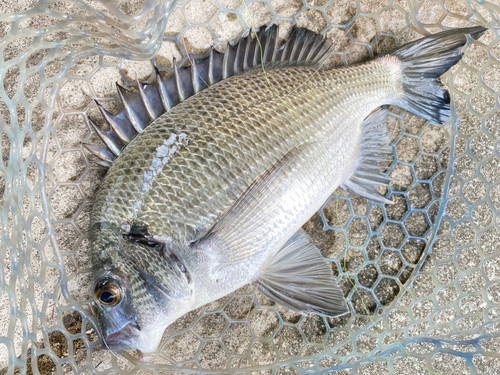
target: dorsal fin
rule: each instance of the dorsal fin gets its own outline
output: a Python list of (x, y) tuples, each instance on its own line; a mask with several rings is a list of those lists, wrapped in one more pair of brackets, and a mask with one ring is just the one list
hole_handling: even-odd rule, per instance
[(117, 91), (124, 110), (117, 115), (113, 115), (96, 102), (102, 114), (111, 127), (109, 131), (103, 130), (90, 121), (91, 125), (107, 146), (95, 146), (83, 144), (86, 149), (103, 161), (97, 164), (109, 167), (113, 161), (136, 135), (141, 132), (152, 122), (179, 103), (213, 84), (260, 66), (263, 60), (264, 66), (319, 65), (328, 57), (332, 45), (321, 35), (295, 26), (284, 45), (278, 48), (278, 26), (274, 25), (267, 28), (260, 28), (256, 39), (251, 31), (236, 43), (228, 45), (225, 53), (221, 53), (212, 48), (207, 57), (197, 60), (191, 59), (191, 66), (183, 67), (177, 65), (174, 58), (174, 74), (168, 78), (163, 78), (155, 65), (155, 76), (156, 84), (147, 84), (137, 81), (138, 92), (132, 92), (117, 84)]

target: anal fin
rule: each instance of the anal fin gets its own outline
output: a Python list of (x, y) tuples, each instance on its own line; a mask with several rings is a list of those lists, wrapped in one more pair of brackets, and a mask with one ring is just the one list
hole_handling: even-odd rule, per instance
[(301, 228), (270, 260), (264, 267), (259, 281), (258, 289), (265, 295), (276, 302), (295, 311), (302, 313), (314, 313), (333, 317), (349, 312), (342, 292), (337, 285), (331, 268), (323, 258), (319, 250), (312, 243), (310, 238)]
[(341, 185), (342, 188), (347, 189), (361, 196), (377, 202), (388, 204), (395, 203), (379, 193), (376, 189), (379, 186), (386, 186), (390, 183), (391, 179), (387, 176), (378, 172), (382, 169), (389, 169), (378, 164), (381, 162), (392, 162), (394, 157), (392, 149), (390, 145), (390, 138), (387, 127), (387, 111), (381, 110), (376, 112), (365, 120), (363, 124), (363, 132), (361, 144), (361, 152), (358, 166), (354, 171)]

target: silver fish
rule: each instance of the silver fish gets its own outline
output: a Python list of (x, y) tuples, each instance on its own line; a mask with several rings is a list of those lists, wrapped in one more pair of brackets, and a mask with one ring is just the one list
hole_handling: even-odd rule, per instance
[(106, 146), (87, 146), (109, 170), (96, 197), (91, 219), (92, 257), (96, 299), (106, 347), (115, 350), (135, 348), (145, 353), (155, 351), (167, 326), (188, 312), (228, 294), (248, 283), (255, 282), (262, 293), (278, 303), (299, 312), (336, 316), (347, 312), (348, 308), (330, 268), (301, 227), (321, 206), (338, 185), (377, 202), (392, 203), (375, 189), (390, 182), (378, 163), (392, 158), (384, 111), (372, 112), (384, 104), (397, 105), (431, 121), (443, 124), (450, 116), (450, 94), (442, 87), (439, 77), (460, 60), (468, 35), (477, 39), (486, 29), (482, 27), (448, 30), (413, 42), (364, 64), (329, 70), (316, 69), (329, 56), (330, 44), (323, 37), (296, 27), (285, 44), (279, 48), (276, 26), (259, 32), (257, 39), (247, 36), (221, 54), (212, 49), (209, 57), (182, 68), (176, 66), (174, 75), (166, 80), (157, 72), (156, 85), (138, 84), (138, 95), (117, 86), (125, 110), (116, 116), (99, 107), (112, 128), (107, 132), (94, 126)]

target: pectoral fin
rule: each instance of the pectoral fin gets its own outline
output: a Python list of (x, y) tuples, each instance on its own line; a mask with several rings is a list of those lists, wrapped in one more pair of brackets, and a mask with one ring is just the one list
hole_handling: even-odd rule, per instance
[[(239, 248), (241, 242), (245, 242), (258, 228), (263, 218), (254, 214), (257, 209), (264, 213), (270, 201), (269, 197), (272, 197), (276, 190), (281, 188), (281, 183), (286, 176), (287, 170), (294, 162), (300, 154), (310, 146), (310, 143), (303, 143), (292, 148), (258, 177), (254, 181), (238, 198), (230, 207), (223, 212), (215, 222), (214, 225), (193, 242), (200, 242), (209, 240), (212, 236), (216, 236), (224, 242), (227, 248)], [(252, 256), (261, 249), (253, 248), (248, 248), (248, 251), (231, 252), (230, 254), (226, 254), (224, 259), (224, 264), (236, 264)], [(239, 228), (236, 236), (234, 228)]]
[(299, 230), (271, 259), (269, 263), (264, 267), (259, 282), (258, 288), (265, 295), (279, 304), (301, 313), (314, 313), (329, 316), (336, 316), (346, 313), (348, 309), (342, 292), (337, 285), (331, 268), (323, 258), (316, 246), (311, 243), (311, 239), (303, 230)]

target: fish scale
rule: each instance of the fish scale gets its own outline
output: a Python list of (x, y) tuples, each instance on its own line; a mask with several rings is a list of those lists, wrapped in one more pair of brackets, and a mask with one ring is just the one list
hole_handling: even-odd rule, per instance
[[(302, 71), (297, 69), (287, 70), (280, 69), (278, 74), (271, 70), (266, 73), (277, 88), (282, 81), (294, 82), (293, 73), (298, 73), (295, 81), (308, 79), (296, 97), (283, 93), (282, 97), (295, 109), (295, 113), (275, 98), (273, 107), (278, 107), (286, 119), (279, 122), (277, 115), (274, 122), (267, 121), (269, 116), (274, 117), (274, 108), (269, 111), (254, 112), (258, 104), (252, 104), (250, 108), (242, 104), (227, 107), (237, 113), (246, 113), (247, 119), (253, 119), (253, 123), (247, 123), (243, 118), (239, 128), (237, 123), (223, 123), (222, 128), (230, 128), (234, 124), (234, 132), (244, 136), (245, 130), (249, 132), (247, 141), (232, 144), (232, 139), (223, 140), (224, 147), (241, 148), (240, 143), (254, 149), (247, 157), (258, 162), (258, 157), (279, 144), (285, 145), (259, 164), (253, 166), (254, 173), (247, 173), (238, 190), (221, 198), (221, 202), (214, 200), (208, 190), (202, 188), (198, 183), (200, 175), (189, 176), (185, 171), (191, 169), (194, 173), (196, 169), (185, 165), (183, 169), (175, 170), (175, 163), (183, 158), (176, 158), (164, 168), (162, 175), (168, 180), (163, 181), (161, 176), (157, 181), (159, 189), (153, 189), (152, 195), (146, 198), (152, 206), (147, 208), (142, 216), (136, 216), (136, 212), (130, 208), (130, 201), (143, 200), (140, 191), (141, 177), (150, 166), (145, 164), (142, 172), (134, 171), (135, 178), (132, 182), (129, 176), (119, 176), (122, 162), (133, 163), (128, 159), (134, 158), (141, 162), (150, 159), (163, 140), (169, 137), (174, 122), (178, 132), (184, 132), (192, 139), (200, 136), (207, 124), (216, 123), (210, 111), (195, 112), (192, 104), (182, 103), (169, 112), (170, 121), (162, 118), (149, 126), (147, 133), (140, 134), (128, 147), (108, 173), (103, 184), (109, 180), (118, 182), (122, 178), (129, 180), (123, 199), (114, 202), (114, 215), (123, 210), (129, 211), (123, 214), (123, 222), (137, 222), (149, 226), (153, 233), (159, 233), (176, 238), (193, 238), (201, 230), (208, 227), (221, 211), (230, 204), (252, 180), (291, 145), (283, 142), (293, 134), (297, 135), (307, 131), (309, 126), (320, 117), (321, 112), (331, 106), (329, 97), (341, 96), (328, 88), (339, 84), (338, 79), (334, 74), (319, 72), (313, 75), (314, 71), (306, 69)], [(268, 87), (262, 73), (254, 75), (255, 81), (250, 84), (244, 75), (241, 82), (222, 82), (224, 89), (217, 86), (207, 89), (199, 94), (199, 101), (214, 97), (221, 102), (231, 101), (239, 87), (242, 98), (248, 98), (247, 87), (258, 87), (263, 93)], [(344, 101), (338, 100), (338, 107), (345, 106), (359, 88), (358, 83), (363, 81), (369, 73), (369, 69), (347, 68), (345, 77), (354, 84), (343, 93)], [(210, 211), (200, 211), (189, 205), (190, 199), (184, 197), (185, 201), (177, 202), (167, 199), (189, 191), (191, 187), (195, 187), (197, 199), (211, 204)], [(235, 159), (232, 152), (224, 152), (213, 165), (226, 165), (225, 171), (233, 170), (229, 164), (237, 165), (244, 161)], [(164, 218), (165, 212), (172, 212), (171, 217), (184, 217), (184, 223), (172, 225), (162, 219), (163, 227), (158, 226), (159, 222), (156, 217)], [(324, 109), (313, 111), (305, 103), (318, 105), (322, 94)], [(219, 177), (229, 184), (237, 177), (233, 175), (225, 176), (224, 172)], [(294, 128), (286, 124), (296, 123), (296, 115), (300, 116), (302, 123)], [(256, 133), (258, 124), (264, 124), (268, 127), (263, 129), (260, 134)], [(107, 198), (98, 196), (96, 200), (96, 206), (102, 201), (111, 202)], [(209, 141), (202, 150), (208, 150), (217, 142)], [(266, 143), (258, 144), (266, 136), (275, 137)], [(192, 116), (193, 112), (202, 117), (203, 121), (196, 121)], [(109, 214), (109, 206), (105, 204), (102, 209), (105, 215)], [(186, 153), (196, 155), (196, 149), (189, 148)], [(207, 161), (211, 160), (210, 155), (205, 154), (200, 157)], [(193, 111), (183, 111), (186, 106), (192, 107)], [(135, 188), (139, 192), (133, 196), (130, 194)], [(198, 193), (206, 193), (201, 200)], [(201, 217), (205, 220), (201, 223), (197, 220)], [(124, 170), (135, 167), (127, 165)], [(191, 156), (187, 156), (185, 162), (189, 161)], [(212, 90), (218, 94), (212, 96)], [(209, 137), (215, 136), (209, 132)], [(170, 189), (177, 190), (175, 194)], [(112, 195), (114, 190), (110, 189)]]
[[(134, 222), (146, 225), (152, 234), (160, 234), (169, 236), (175, 239), (194, 239), (199, 232), (205, 231), (221, 213), (226, 208), (239, 196), (252, 181), (289, 149), (299, 143), (314, 139), (314, 134), (323, 132), (322, 126), (331, 126), (330, 122), (336, 116), (329, 116), (329, 120), (318, 121), (321, 112), (328, 113), (343, 112), (339, 108), (356, 99), (356, 91), (370, 87), (366, 78), (370, 73), (369, 69), (348, 68), (347, 78), (342, 86), (347, 88), (338, 94), (346, 99), (332, 108), (331, 99), (336, 90), (332, 82), (336, 81), (335, 75), (325, 72), (319, 72), (304, 84), (294, 98), (283, 94), (283, 100), (290, 100), (293, 110), (276, 98), (270, 101), (247, 107), (243, 104), (233, 109), (238, 113), (245, 113), (242, 117), (227, 118), (193, 141), (166, 165), (155, 183), (155, 187), (145, 199), (144, 209)], [(233, 91), (239, 87), (243, 97), (247, 97), (246, 87), (260, 88), (262, 92), (268, 87), (262, 72), (252, 74), (256, 82), (249, 83), (247, 77), (242, 77), (243, 84), (236, 76), (233, 82), (227, 83), (229, 97), (234, 97)], [(222, 172), (214, 182), (216, 184), (225, 183), (228, 188), (222, 192), (213, 185), (200, 183), (211, 168), (222, 168)], [(267, 71), (267, 76), (276, 82), (280, 82), (279, 76), (284, 75), (288, 77), (291, 73), (282, 69)], [(150, 143), (157, 135), (153, 133), (159, 125), (152, 123), (150, 132), (139, 135), (143, 142)], [(249, 146), (254, 150), (244, 158), (235, 155), (234, 150), (241, 149), (243, 145)], [(227, 134), (227, 128), (240, 135), (240, 139)], [(182, 219), (182, 223), (168, 221), (169, 216)], [(312, 70), (305, 74), (302, 72), (297, 80), (303, 77), (311, 77)], [(379, 86), (373, 86), (372, 93), (383, 92)], [(131, 143), (127, 152), (134, 153), (134, 143)], [(235, 169), (247, 172), (238, 176), (234, 174)], [(209, 97), (211, 93), (210, 88), (203, 92)], [(213, 89), (222, 92), (226, 91), (218, 86)], [(205, 203), (200, 205), (192, 204), (195, 200)], [(182, 107), (176, 107), (172, 111), (182, 111)], [(182, 161), (183, 165), (177, 165), (178, 161)], [(280, 116), (275, 109), (282, 111)], [(209, 113), (202, 117), (211, 117)], [(301, 119), (298, 123), (296, 116)], [(344, 74), (343, 70), (337, 74)]]
[[(150, 125), (147, 132), (139, 134), (127, 147), (110, 169), (100, 191), (121, 197), (115, 200), (99, 194), (96, 199), (93, 221), (103, 220), (112, 213), (114, 221), (146, 225), (152, 233), (169, 236), (175, 239), (192, 239), (208, 228), (221, 212), (264, 170), (299, 140), (304, 142), (304, 132), (314, 131), (319, 132), (318, 120), (331, 110), (331, 98), (344, 97), (336, 102), (338, 108), (348, 106), (350, 100), (355, 107), (356, 91), (368, 86), (365, 82), (371, 72), (366, 68), (349, 67), (336, 74), (328, 72), (316, 72), (312, 69), (284, 69), (268, 70), (266, 74), (275, 87), (281, 88), (281, 82), (305, 81), (295, 96), (282, 92), (281, 96), (294, 110), (275, 98), (271, 107), (263, 100), (251, 100), (265, 104), (258, 113), (258, 103), (253, 103), (248, 107), (243, 103), (225, 106), (225, 110), (234, 114), (245, 113), (246, 118), (231, 119), (229, 115), (214, 120), (212, 113), (205, 110), (196, 111), (192, 103), (185, 102), (173, 108), (170, 112)], [(174, 126), (177, 133), (186, 133), (189, 139), (194, 139), (184, 151), (185, 157), (175, 157), (165, 167), (155, 183), (157, 187), (145, 198), (141, 192), (142, 177), (149, 168), (151, 160), (157, 149), (170, 135)], [(262, 72), (253, 72), (251, 84), (245, 75), (209, 88), (192, 98), (202, 102), (213, 97), (221, 103), (231, 102), (237, 92), (241, 92), (241, 98), (251, 98), (247, 88), (251, 87), (260, 92), (270, 91)], [(199, 162), (217, 168), (221, 166), (222, 172), (217, 178), (232, 187), (224, 194), (213, 195), (213, 190), (199, 184), (206, 170), (198, 171), (199, 165), (193, 159), (200, 151)], [(232, 137), (218, 139), (209, 125), (214, 123), (225, 129), (229, 128), (247, 139), (239, 143)], [(241, 149), (242, 144), (253, 150), (246, 159), (236, 158), (228, 148)], [(144, 200), (147, 204), (141, 214), (137, 214), (130, 203)], [(210, 139), (197, 148), (193, 146), (195, 140), (205, 134)], [(334, 89), (339, 83), (339, 76), (344, 76), (344, 92), (339, 93)], [(236, 166), (248, 172), (237, 177), (232, 172)], [(182, 222), (177, 221), (169, 222), (167, 217), (182, 218)], [(203, 120), (196, 121), (192, 114), (200, 115)], [(117, 194), (116, 187), (121, 187), (125, 192)], [(280, 109), (281, 115), (275, 112), (275, 108)], [(102, 218), (97, 216), (100, 211), (104, 214)], [(252, 160), (252, 165), (247, 164), (246, 160)], [(114, 186), (106, 186), (109, 180)], [(380, 89), (374, 86), (374, 93)], [(197, 201), (206, 204), (195, 205)], [(191, 111), (185, 111), (185, 107), (189, 107)], [(295, 117), (300, 117), (300, 125)], [(238, 187), (233, 182), (238, 180)], [(271, 117), (273, 122), (266, 121)], [(262, 160), (259, 156), (266, 155)]]
[[(120, 176), (120, 169), (134, 169), (134, 175), (137, 180), (127, 187), (125, 199), (129, 201), (134, 200), (139, 200), (140, 194), (139, 192), (131, 196), (131, 192), (140, 185), (138, 178), (149, 168), (149, 165), (142, 167), (143, 171), (139, 172), (137, 164), (147, 160), (161, 144), (163, 139), (168, 138), (171, 132), (186, 133), (192, 140), (208, 129), (210, 124), (214, 124), (235, 112), (243, 111), (243, 105), (247, 104), (251, 107), (257, 103), (270, 98), (274, 95), (269, 89), (267, 83), (262, 77), (257, 77), (256, 83), (265, 89), (266, 96), (253, 96), (249, 93), (243, 92), (241, 100), (245, 103), (233, 102), (234, 93), (238, 93), (238, 85), (227, 82), (221, 82), (225, 85), (224, 90), (213, 87), (201, 92), (189, 102), (184, 102), (173, 108), (167, 118), (161, 117), (148, 127), (149, 139), (142, 140), (138, 136), (127, 148), (132, 156), (122, 155), (108, 172), (102, 186), (108, 184), (117, 186), (121, 180), (128, 180), (129, 176)], [(106, 197), (98, 195), (93, 209), (94, 221), (103, 220), (97, 216), (100, 211), (105, 218), (111, 210), (117, 215), (122, 211), (128, 211), (121, 214), (123, 223), (133, 221), (134, 212), (129, 205), (124, 205), (124, 201), (114, 202)], [(290, 90), (293, 80), (285, 74), (284, 79), (280, 76), (274, 83), (274, 87), (279, 87), (281, 91)], [(300, 73), (298, 79), (304, 80), (312, 76), (312, 71), (306, 71)], [(207, 114), (202, 121), (197, 121), (189, 115), (194, 114), (202, 117), (203, 113)], [(208, 105), (217, 108), (217, 112), (208, 112)], [(103, 188), (101, 191), (108, 191), (108, 194), (114, 194), (110, 185), (109, 190)], [(197, 110), (196, 105), (204, 105), (204, 110)], [(244, 84), (245, 91), (248, 91), (248, 84)], [(287, 80), (290, 86), (286, 85)], [(124, 163), (123, 168), (120, 163)], [(223, 115), (219, 115), (221, 111)]]

